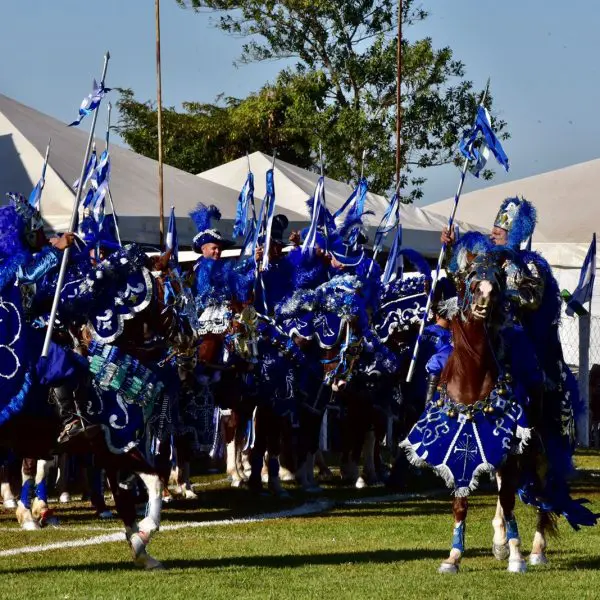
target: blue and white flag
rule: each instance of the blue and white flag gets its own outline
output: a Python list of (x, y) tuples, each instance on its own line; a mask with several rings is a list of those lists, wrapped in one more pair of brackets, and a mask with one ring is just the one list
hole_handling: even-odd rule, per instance
[(40, 211), (40, 205), (42, 192), (43, 186), (44, 188), (45, 178), (43, 174), (42, 176), (30, 194), (28, 201), (31, 206), (36, 210)]
[(269, 254), (271, 238), (271, 233), (275, 207), (276, 200), (275, 196), (274, 175), (273, 169), (268, 169), (266, 176), (266, 193), (263, 204), (266, 208), (263, 217), (264, 221), (260, 226), (264, 233), (262, 268), (262, 270), (269, 270)]
[(169, 221), (167, 234), (166, 239), (166, 246), (167, 250), (171, 250), (172, 256), (175, 264), (178, 264), (178, 238), (176, 224), (175, 211), (172, 205)]
[[(479, 176), (480, 171), (484, 168), (490, 153), (493, 153), (497, 161), (508, 171), (509, 169), (509, 160), (499, 140), (496, 136), (492, 128), (490, 115), (486, 108), (480, 105), (478, 108), (476, 120), (474, 127), (464, 139), (460, 142), (460, 150), (462, 154), (472, 162), (471, 170), (475, 176)], [(474, 147), (478, 140), (480, 144), (479, 148)]]
[(360, 179), (358, 184), (350, 196), (340, 208), (333, 215), (334, 219), (336, 219), (342, 215), (344, 211), (349, 210), (345, 219), (350, 220), (363, 215), (365, 207), (366, 197), (368, 190), (368, 182), (364, 177)]
[(92, 175), (92, 187), (99, 188), (102, 183), (106, 181), (108, 183), (110, 176), (111, 167), (110, 162), (110, 156), (108, 150), (104, 150)]
[(98, 188), (95, 193), (91, 201), (92, 213), (96, 222), (97, 222), (100, 226), (104, 218), (105, 210), (105, 199), (108, 192), (108, 182), (104, 181)]
[(396, 191), (378, 227), (375, 237), (373, 247), (374, 253), (379, 253), (383, 248), (384, 242), (387, 234), (393, 230), (399, 223), (400, 197)]
[[(256, 219), (254, 196), (254, 180), (253, 173), (249, 172), (246, 180), (238, 198), (236, 213), (236, 217), (233, 230), (233, 238), (246, 238), (249, 228), (254, 228)], [(252, 214), (249, 213), (251, 209)]]
[(574, 301), (582, 305), (591, 300), (593, 291), (596, 269), (596, 235), (594, 232), (592, 240), (584, 261), (580, 274), (579, 282), (577, 287), (568, 303), (566, 311), (567, 315), (574, 316), (574, 310), (571, 305)]
[(105, 88), (103, 84), (104, 83), (98, 84), (94, 78), (92, 94), (90, 94), (83, 100), (79, 109), (79, 114), (78, 119), (69, 124), (69, 127), (74, 126), (78, 126), (85, 117), (93, 112), (100, 104), (102, 99), (106, 93), (110, 91), (110, 88)]
[[(95, 144), (94, 145), (91, 154), (85, 169), (84, 176), (84, 180), (83, 187), (85, 188), (90, 180), (94, 172), (97, 165), (97, 156)], [(76, 191), (80, 183), (78, 178), (72, 186)]]
[(325, 180), (322, 175), (318, 180), (312, 200), (312, 210), (311, 221), (308, 232), (302, 246), (302, 254), (311, 254), (314, 252), (319, 226), (321, 226), (326, 235), (327, 228), (325, 220), (327, 211), (325, 197)]
[(388, 284), (393, 280), (393, 276), (398, 274), (398, 270), (403, 271), (402, 239), (402, 225), (398, 223), (398, 228), (385, 267), (381, 280), (384, 285)]

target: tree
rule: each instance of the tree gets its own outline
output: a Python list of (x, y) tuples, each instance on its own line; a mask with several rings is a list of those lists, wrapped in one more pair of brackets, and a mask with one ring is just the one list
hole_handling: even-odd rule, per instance
[[(196, 118), (197, 134), (209, 132), (220, 143), (195, 142), (186, 154), (196, 156), (195, 162), (213, 166), (249, 150), (271, 151), (276, 144), (279, 155), (303, 166), (314, 164), (318, 144), (322, 143), (328, 176), (350, 182), (356, 181), (363, 167), (373, 191), (384, 193), (394, 186), (395, 163), (397, 0), (266, 0), (176, 0), (181, 6), (198, 11), (206, 9), (221, 15), (216, 25), (230, 35), (248, 37), (239, 60), (243, 63), (267, 60), (293, 60), (295, 64), (281, 72), (276, 82), (244, 100), (224, 99), (224, 105), (184, 105), (186, 112), (181, 118)], [(451, 48), (435, 49), (431, 39), (408, 42), (405, 38), (402, 42), (403, 54), (402, 102), (402, 185), (407, 202), (422, 196), (423, 169), (456, 160), (456, 143), (473, 119), (477, 101), (471, 81), (465, 80), (465, 65), (454, 59)], [(151, 108), (145, 105), (131, 105), (120, 129), (126, 140), (130, 137), (147, 145), (146, 134), (135, 130), (146, 123), (146, 112), (138, 122), (139, 107)], [(403, 29), (427, 17), (427, 13), (416, 6), (414, 0), (403, 0)], [(243, 133), (232, 138), (228, 131), (234, 121)], [(505, 130), (504, 122), (495, 121), (495, 130)], [(173, 148), (183, 145), (173, 140)], [(492, 106), (489, 95), (486, 106)]]

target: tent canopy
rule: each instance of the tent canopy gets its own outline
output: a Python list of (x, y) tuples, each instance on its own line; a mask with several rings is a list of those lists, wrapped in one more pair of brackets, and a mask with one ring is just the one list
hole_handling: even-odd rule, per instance
[[(521, 196), (531, 201), (537, 209), (538, 221), (533, 237), (533, 247), (542, 252), (551, 265), (564, 268), (580, 268), (595, 230), (600, 220), (600, 158), (557, 170), (463, 194), (457, 214), (471, 224), (490, 230), (502, 199), (509, 197)], [(426, 211), (441, 214), (449, 214), (454, 199), (448, 199), (427, 206)]]
[[(304, 220), (308, 219), (307, 201), (313, 194), (320, 175), (280, 160), (276, 160), (274, 171), (277, 206), (304, 215)], [(400, 216), (403, 227), (403, 245), (414, 249), (429, 257), (437, 257), (440, 247), (440, 232), (447, 222), (447, 218), (411, 205), (400, 205)], [(246, 179), (249, 164), (255, 176), (255, 195), (258, 201), (266, 194), (266, 179), (264, 175), (272, 165), (272, 157), (259, 151), (198, 174), (198, 178), (230, 188), (236, 195)], [(327, 206), (332, 213), (340, 208), (353, 191), (352, 186), (325, 176), (325, 194)], [(380, 195), (368, 193), (366, 201), (366, 209), (375, 213), (365, 218), (371, 240), (388, 206), (388, 200)], [(461, 221), (459, 225), (463, 231), (478, 229)], [(393, 241), (388, 239), (388, 245)]]
[[(18, 192), (28, 195), (40, 177), (47, 143), (51, 137), (52, 143), (42, 204), (42, 214), (49, 227), (57, 232), (68, 229), (74, 198), (72, 184), (80, 175), (84, 150), (87, 142), (89, 122), (85, 120), (80, 128), (70, 128), (60, 121), (0, 94), (0, 204), (6, 203), (6, 192)], [(168, 219), (170, 205), (175, 207), (180, 245), (189, 245), (196, 231), (188, 215), (199, 201), (218, 206), (223, 216), (218, 228), (227, 236), (231, 235), (239, 192), (246, 178), (248, 165), (246, 156), (195, 176), (165, 164), (164, 169), (165, 219)], [(158, 245), (159, 215), (157, 187), (158, 162), (112, 143), (111, 148), (111, 190), (123, 240), (153, 245)], [(319, 175), (277, 159), (275, 170), (276, 210), (288, 217), (292, 229), (304, 228), (309, 222), (306, 200), (313, 194)], [(403, 243), (429, 257), (437, 256), (439, 249), (439, 234), (447, 218), (417, 207), (402, 205)], [(265, 195), (265, 173), (271, 166), (272, 158), (257, 151), (249, 156), (255, 178), (255, 195), (258, 205)], [(326, 177), (326, 199), (329, 209), (335, 212), (353, 192), (350, 185)], [(388, 205), (388, 199), (369, 192), (365, 206), (375, 214), (366, 218), (370, 240)], [(105, 126), (104, 114), (102, 106), (96, 132), (102, 136)], [(96, 138), (99, 153), (104, 149), (104, 139)], [(473, 227), (460, 222), (463, 231)]]

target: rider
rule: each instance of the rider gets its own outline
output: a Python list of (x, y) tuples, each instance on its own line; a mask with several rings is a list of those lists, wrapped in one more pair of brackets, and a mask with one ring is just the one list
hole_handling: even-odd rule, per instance
[[(30, 205), (24, 197), (16, 194), (8, 194), (12, 203), (0, 209), (0, 296), (18, 313), (23, 311), (26, 323), (31, 323), (38, 316), (32, 312), (37, 284), (53, 269), (59, 265), (62, 251), (71, 245), (74, 239), (73, 233), (66, 233), (59, 237), (46, 238), (43, 229), (43, 222), (38, 208)], [(11, 376), (7, 378), (7, 393), (2, 402), (3, 408), (0, 414), (0, 424), (20, 410), (31, 387), (32, 379), (50, 386), (69, 385), (78, 367), (71, 356), (55, 343), (51, 343), (47, 360), (38, 360), (38, 354), (41, 350), (43, 336), (28, 325), (22, 327), (10, 318), (12, 313), (8, 312), (8, 317), (3, 324), (5, 333), (16, 327), (17, 335), (9, 344), (16, 363), (16, 368), (11, 370)]]
[[(513, 197), (503, 201), (497, 214), (489, 237), (491, 244), (504, 253), (503, 270), (506, 276), (506, 292), (510, 305), (505, 325), (502, 329), (502, 334), (506, 347), (510, 349), (512, 356), (508, 357), (513, 373), (525, 386), (534, 406), (541, 407), (544, 376), (540, 365), (544, 348), (535, 343), (536, 334), (525, 327), (532, 313), (538, 311), (545, 296), (546, 286), (554, 280), (548, 265), (539, 255), (521, 249), (521, 245), (527, 241), (533, 234), (536, 222), (536, 211), (533, 205), (523, 198)], [(441, 242), (451, 247), (454, 242), (454, 233), (445, 228), (441, 236)]]

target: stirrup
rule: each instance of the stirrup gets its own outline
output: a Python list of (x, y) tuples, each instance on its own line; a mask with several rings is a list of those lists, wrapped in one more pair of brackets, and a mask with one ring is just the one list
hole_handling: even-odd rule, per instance
[(85, 427), (80, 419), (76, 418), (67, 424), (63, 429), (58, 438), (58, 443), (60, 444), (65, 443), (85, 431)]

